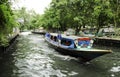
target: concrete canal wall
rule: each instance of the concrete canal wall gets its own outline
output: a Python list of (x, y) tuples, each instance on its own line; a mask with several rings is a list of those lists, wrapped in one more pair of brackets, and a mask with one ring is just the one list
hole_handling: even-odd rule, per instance
[(4, 53), (6, 50), (7, 52), (7, 50), (14, 42), (19, 35), (20, 34), (15, 34), (17, 35), (12, 36), (9, 41), (9, 45), (7, 46), (0, 46), (0, 53)]
[(107, 46), (110, 46), (113, 47), (111, 46), (116, 47), (120, 47), (120, 39), (114, 38), (110, 38), (100, 37), (96, 37), (95, 40), (94, 44)]
[(16, 28), (13, 28), (13, 33), (8, 35), (9, 44), (8, 42), (9, 45), (7, 46), (0, 46), (0, 53), (2, 53), (8, 50), (11, 45), (12, 45), (15, 40), (19, 35), (20, 31), (18, 27), (14, 27)]

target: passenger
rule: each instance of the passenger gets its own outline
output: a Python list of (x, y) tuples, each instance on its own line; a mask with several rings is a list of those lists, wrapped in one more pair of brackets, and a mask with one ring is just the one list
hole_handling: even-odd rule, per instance
[(54, 36), (51, 36), (50, 39), (53, 40), (54, 38)]
[(50, 37), (50, 33), (49, 32), (45, 34), (45, 36)]
[(60, 45), (61, 44), (61, 40), (62, 38), (61, 34), (58, 34), (57, 37), (59, 44)]
[(57, 39), (61, 40), (62, 38), (61, 34), (58, 34), (57, 37)]
[(54, 41), (57, 42), (58, 41), (56, 36), (54, 36)]
[(66, 45), (65, 43), (66, 46), (70, 46), (70, 41), (66, 41)]

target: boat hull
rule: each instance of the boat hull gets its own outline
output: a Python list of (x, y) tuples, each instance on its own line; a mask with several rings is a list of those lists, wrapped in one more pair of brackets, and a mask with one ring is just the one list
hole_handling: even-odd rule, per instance
[(31, 33), (38, 34), (45, 35), (46, 32), (33, 32)]
[(78, 58), (80, 58), (84, 61), (89, 61), (100, 56), (105, 55), (103, 54), (108, 54), (110, 52), (99, 52), (85, 51), (81, 51), (83, 50), (79, 51), (66, 49), (60, 47), (59, 46), (56, 50), (63, 54), (72, 56)]

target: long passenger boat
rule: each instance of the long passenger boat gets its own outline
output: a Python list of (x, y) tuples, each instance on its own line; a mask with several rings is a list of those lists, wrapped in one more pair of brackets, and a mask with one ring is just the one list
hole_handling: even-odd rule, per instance
[(59, 52), (63, 54), (68, 55), (75, 57), (80, 58), (84, 61), (86, 62), (96, 58), (98, 57), (112, 52), (111, 50), (105, 50), (92, 48), (93, 40), (87, 37), (81, 37), (73, 36), (69, 36), (53, 33), (46, 33), (45, 35), (45, 39), (51, 47), (52, 47)]

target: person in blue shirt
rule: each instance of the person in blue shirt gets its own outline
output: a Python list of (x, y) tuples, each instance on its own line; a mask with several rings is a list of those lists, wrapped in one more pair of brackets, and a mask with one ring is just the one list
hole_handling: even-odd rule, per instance
[(61, 40), (62, 38), (61, 34), (58, 34), (57, 37), (57, 39)]
[(45, 35), (45, 36), (50, 37), (50, 33), (48, 31)]

